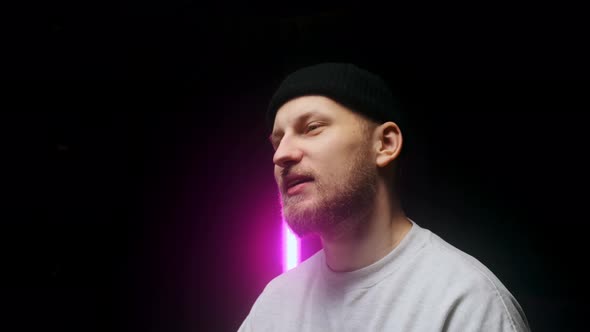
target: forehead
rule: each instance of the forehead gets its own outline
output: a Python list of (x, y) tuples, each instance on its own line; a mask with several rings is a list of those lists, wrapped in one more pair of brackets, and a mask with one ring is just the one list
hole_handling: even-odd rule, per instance
[(290, 100), (279, 108), (275, 117), (273, 131), (277, 131), (294, 124), (302, 119), (314, 117), (344, 120), (351, 120), (355, 118), (355, 114), (340, 104), (329, 98), (321, 96), (303, 96)]

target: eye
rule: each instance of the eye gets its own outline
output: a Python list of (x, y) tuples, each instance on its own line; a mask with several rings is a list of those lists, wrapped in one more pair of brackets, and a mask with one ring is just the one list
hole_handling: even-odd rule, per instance
[(321, 127), (321, 123), (320, 123), (314, 122), (316, 123), (312, 123), (308, 124), (305, 130), (306, 133), (313, 131), (320, 127)]

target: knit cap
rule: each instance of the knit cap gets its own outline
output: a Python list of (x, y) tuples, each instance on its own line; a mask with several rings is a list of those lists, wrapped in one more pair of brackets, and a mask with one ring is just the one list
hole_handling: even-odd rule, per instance
[(266, 119), (269, 129), (273, 127), (275, 117), (278, 110), (283, 104), (294, 98), (307, 95), (320, 95), (330, 98), (353, 111), (361, 114), (379, 123), (390, 121), (395, 121), (395, 116), (397, 104), (388, 86), (382, 78), (368, 71), (353, 64), (328, 62), (302, 68), (288, 75), (282, 82), (272, 97), (268, 106)]

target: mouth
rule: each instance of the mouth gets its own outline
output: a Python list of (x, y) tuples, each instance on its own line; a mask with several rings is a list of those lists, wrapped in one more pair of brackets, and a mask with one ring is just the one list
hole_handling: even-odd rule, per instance
[(292, 194), (298, 191), (303, 188), (306, 184), (313, 181), (313, 178), (312, 178), (308, 176), (292, 175), (294, 176), (289, 176), (285, 178), (284, 185), (285, 190), (288, 194)]

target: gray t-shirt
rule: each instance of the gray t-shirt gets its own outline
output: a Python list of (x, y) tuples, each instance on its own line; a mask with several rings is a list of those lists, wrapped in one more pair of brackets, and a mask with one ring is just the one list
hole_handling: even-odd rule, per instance
[(238, 332), (256, 332), (355, 331), (454, 331), (459, 332), (482, 331), (530, 331), (527, 319), (519, 303), (491, 271), (476, 259), (454, 247), (435, 234), (412, 221), (413, 226), (396, 248), (380, 260), (364, 268), (350, 272), (334, 272), (326, 265), (323, 249), (318, 252), (295, 268), (273, 279), (258, 298)]

